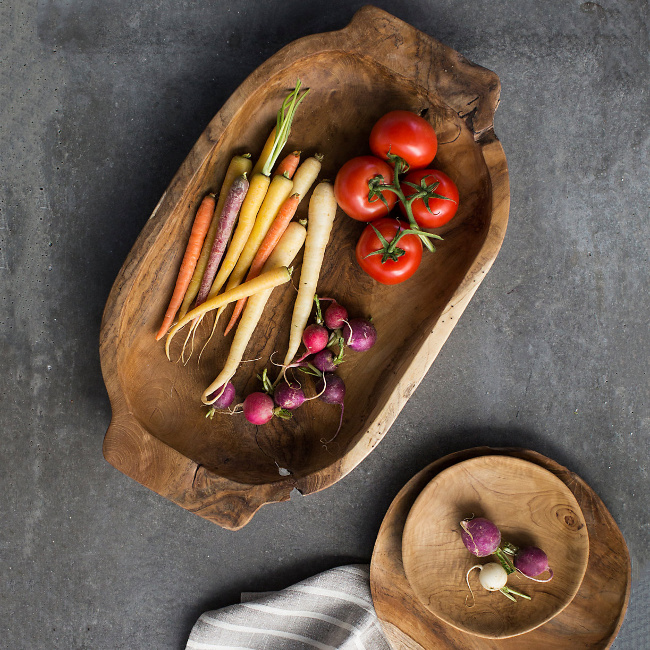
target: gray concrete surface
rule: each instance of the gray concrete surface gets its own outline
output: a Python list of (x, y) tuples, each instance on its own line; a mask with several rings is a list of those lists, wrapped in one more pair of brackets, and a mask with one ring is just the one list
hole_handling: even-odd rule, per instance
[(351, 475), (322, 493), (265, 508), (239, 533), (227, 532), (187, 512), (126, 478), (103, 460), (100, 447), (111, 414), (99, 367), (98, 333), (102, 309), (115, 275), (162, 192), (210, 118), (249, 72), (284, 45), (300, 36), (343, 27), (361, 2), (263, 2), (42, 0), (0, 2), (0, 338), (3, 372), (0, 378), (0, 647), (14, 649), (179, 649), (202, 610), (235, 602), (241, 590), (277, 589), (321, 570), (347, 561), (368, 561), (382, 517), (399, 488), (417, 471), (442, 454), (480, 444), (525, 446), (551, 456), (579, 474), (599, 493), (622, 529), (633, 559), (634, 584), (628, 617), (614, 646), (617, 650), (648, 647), (648, 422), (648, 78), (648, 4), (642, 0), (565, 1), (399, 0), (377, 4), (499, 74), (504, 89), (495, 127), (508, 155), (512, 196), (510, 224), (501, 254), (431, 370), (382, 443)]

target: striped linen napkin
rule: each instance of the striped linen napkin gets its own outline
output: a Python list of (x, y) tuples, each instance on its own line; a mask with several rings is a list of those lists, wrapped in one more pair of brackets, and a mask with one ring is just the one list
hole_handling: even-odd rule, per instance
[(185, 649), (192, 650), (390, 650), (373, 607), (369, 583), (369, 565), (347, 565), (324, 572), (281, 591), (254, 595), (254, 600), (248, 600), (244, 594), (242, 604), (204, 613), (193, 627)]

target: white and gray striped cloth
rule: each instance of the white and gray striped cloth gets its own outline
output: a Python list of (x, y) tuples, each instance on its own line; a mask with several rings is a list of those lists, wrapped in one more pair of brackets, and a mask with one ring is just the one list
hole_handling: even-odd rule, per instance
[(278, 592), (250, 595), (251, 600), (243, 594), (241, 604), (203, 613), (193, 628), (185, 649), (192, 650), (390, 650), (373, 607), (369, 583), (369, 565), (347, 565), (327, 571)]

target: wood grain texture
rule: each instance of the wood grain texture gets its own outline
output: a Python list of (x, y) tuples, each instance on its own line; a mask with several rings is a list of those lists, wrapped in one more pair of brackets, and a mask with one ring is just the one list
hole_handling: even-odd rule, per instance
[[(417, 474), (400, 492), (391, 505), (380, 528), (371, 563), (371, 587), (375, 608), (392, 646), (397, 649), (410, 648), (473, 650), (513, 649), (528, 650), (594, 649), (608, 648), (620, 629), (629, 599), (631, 572), (629, 553), (619, 529), (601, 500), (582, 479), (557, 463), (533, 451), (518, 449), (495, 449), (483, 447), (455, 453), (438, 460)], [(474, 636), (449, 625), (431, 613), (416, 596), (406, 577), (402, 556), (403, 530), (411, 509), (424, 488), (441, 472), (465, 460), (496, 454), (523, 459), (550, 471), (568, 487), (576, 498), (585, 520), (590, 540), (588, 565), (578, 592), (569, 605), (550, 621), (525, 634), (513, 638), (489, 639)]]
[[(504, 153), (491, 127), (499, 96), (497, 75), (465, 60), (462, 56), (381, 10), (365, 6), (344, 30), (302, 38), (281, 50), (247, 78), (208, 125), (156, 207), (118, 275), (105, 308), (100, 339), (102, 369), (114, 414), (103, 445), (105, 458), (124, 473), (189, 510), (232, 530), (242, 527), (264, 503), (286, 500), (294, 487), (306, 494), (328, 487), (354, 468), (379, 442), (425, 374), (498, 253), (507, 225), (509, 202), (508, 172)], [(275, 421), (260, 428), (250, 425), (241, 417), (206, 420), (197, 398), (220, 370), (231, 341), (218, 331), (199, 364), (169, 363), (154, 337), (175, 279), (196, 208), (207, 191), (217, 191), (231, 155), (248, 151), (257, 156), (273, 124), (278, 105), (298, 78), (311, 89), (296, 118), (286, 149), (325, 153), (322, 176), (330, 179), (348, 158), (369, 152), (367, 140), (372, 125), (383, 113), (396, 108), (423, 111), (438, 131), (440, 145), (435, 164), (458, 182), (461, 200), (457, 216), (439, 232), (446, 238), (409, 281), (395, 287), (379, 286), (357, 268), (353, 249), (363, 227), (338, 211), (322, 270), (319, 292), (336, 297), (354, 315), (372, 315), (380, 335), (377, 345), (365, 356), (352, 354), (340, 371), (347, 385), (346, 415), (341, 432), (332, 445), (323, 445), (338, 425), (337, 407), (314, 402), (300, 409), (292, 421)], [(261, 361), (244, 364), (234, 381), (240, 397), (259, 387), (255, 377), (274, 352), (286, 349), (294, 289), (288, 286), (274, 290), (264, 318), (248, 347), (245, 357)], [(299, 208), (298, 218), (305, 216), (307, 200)], [(207, 323), (197, 340), (206, 338)], [(395, 306), (400, 304), (400, 317), (395, 319)], [(279, 466), (291, 473), (281, 477)]]
[[(420, 493), (407, 518), (402, 539), (402, 558), (407, 578), (418, 599), (437, 617), (465, 632), (491, 638), (503, 638), (528, 632), (556, 615), (572, 601), (583, 579), (589, 555), (589, 540), (582, 512), (572, 492), (560, 479), (540, 466), (517, 458), (495, 455), (471, 459), (455, 465), (438, 474)], [(486, 518), (496, 523), (504, 540), (519, 546), (538, 546), (547, 553), (555, 577), (547, 583), (535, 583), (513, 573), (507, 584), (531, 597), (530, 602), (520, 597), (515, 604), (501, 594), (487, 592), (478, 584), (478, 572), (474, 572), (470, 580), (474, 593), (473, 606), (467, 607), (469, 593), (466, 581), (466, 573), (472, 566), (497, 560), (493, 558), (477, 558), (469, 553), (462, 542), (459, 521), (473, 516)]]

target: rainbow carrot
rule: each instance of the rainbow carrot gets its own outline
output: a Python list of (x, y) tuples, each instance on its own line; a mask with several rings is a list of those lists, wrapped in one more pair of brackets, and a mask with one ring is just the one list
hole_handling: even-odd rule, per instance
[(283, 175), (290, 179), (292, 179), (300, 161), (301, 151), (294, 151), (287, 156), (280, 162), (273, 175)]
[[(262, 242), (251, 264), (246, 280), (251, 280), (258, 276), (267, 260), (275, 248), (287, 228), (297, 209), (300, 199), (299, 195), (294, 193), (284, 201), (268, 232)], [(244, 298), (239, 300), (235, 306), (233, 313), (223, 335), (226, 336), (235, 324), (245, 306), (247, 298)]]
[(215, 208), (216, 198), (214, 194), (208, 194), (202, 201), (197, 211), (189, 239), (179, 271), (173, 293), (161, 326), (156, 336), (156, 340), (160, 340), (167, 332), (172, 324), (175, 315), (180, 307), (198, 261), (202, 245), (210, 225)]

